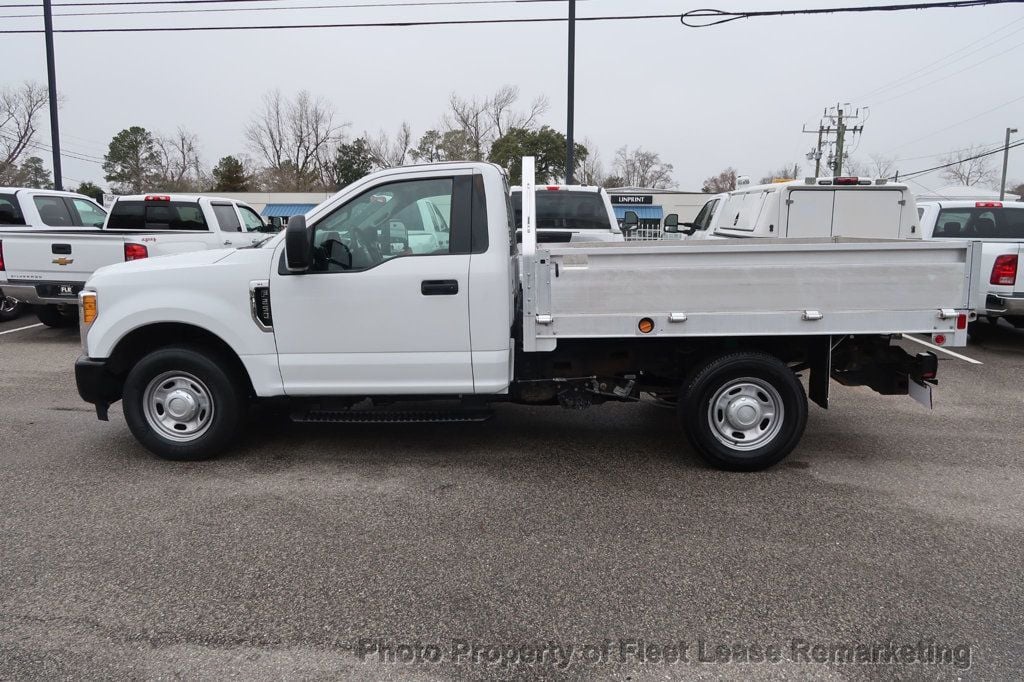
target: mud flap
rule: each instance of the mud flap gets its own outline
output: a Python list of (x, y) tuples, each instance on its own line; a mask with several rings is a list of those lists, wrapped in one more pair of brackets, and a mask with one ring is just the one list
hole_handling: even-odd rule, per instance
[(931, 384), (911, 379), (908, 383), (908, 394), (916, 401), (928, 409), (933, 409), (933, 397)]
[(815, 337), (810, 344), (808, 355), (808, 359), (810, 367), (810, 374), (808, 382), (808, 396), (810, 400), (824, 409), (828, 409), (829, 397), (829, 389), (832, 359), (831, 355), (832, 341), (832, 336)]

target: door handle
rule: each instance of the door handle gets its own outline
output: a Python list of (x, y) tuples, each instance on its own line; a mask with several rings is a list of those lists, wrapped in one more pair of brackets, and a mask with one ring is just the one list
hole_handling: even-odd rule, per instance
[(457, 295), (459, 288), (457, 280), (425, 280), (421, 282), (421, 293), (426, 296), (435, 295)]
[(231, 240), (226, 240), (222, 243), (226, 246), (230, 246), (232, 244)]

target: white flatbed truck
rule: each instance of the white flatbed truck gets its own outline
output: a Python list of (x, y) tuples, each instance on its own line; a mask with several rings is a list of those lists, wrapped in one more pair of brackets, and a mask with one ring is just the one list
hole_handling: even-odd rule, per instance
[[(83, 354), (75, 365), (79, 393), (106, 420), (108, 405), (120, 399), (129, 429), (146, 448), (167, 459), (190, 460), (215, 456), (234, 444), (248, 405), (255, 401), (286, 400), (294, 420), (322, 422), (460, 421), (484, 419), (490, 403), (509, 402), (581, 408), (607, 401), (637, 402), (645, 393), (673, 405), (693, 449), (714, 466), (744, 471), (772, 466), (795, 448), (807, 423), (807, 397), (826, 408), (829, 381), (868, 386), (883, 394), (928, 396), (936, 380), (937, 360), (932, 353), (909, 354), (892, 341), (904, 333), (925, 333), (941, 347), (965, 344), (976, 255), (971, 243), (833, 239), (537, 244), (533, 186), (525, 185), (522, 253), (517, 252), (506, 174), (492, 164), (459, 162), (397, 168), (375, 173), (349, 186), (257, 248), (210, 251), (114, 265), (97, 271), (81, 292)], [(409, 205), (451, 195), (449, 249), (414, 255), (390, 234), (391, 216)], [(532, 159), (525, 159), (523, 177), (532, 178)], [(807, 393), (797, 373), (808, 374)]]

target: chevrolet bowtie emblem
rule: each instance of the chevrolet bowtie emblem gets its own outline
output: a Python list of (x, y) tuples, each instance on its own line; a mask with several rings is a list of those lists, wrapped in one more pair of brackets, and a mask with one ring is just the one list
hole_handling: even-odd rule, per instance
[(64, 258), (66, 257), (61, 257), (52, 260), (52, 263), (57, 265), (64, 266), (74, 263), (74, 259)]

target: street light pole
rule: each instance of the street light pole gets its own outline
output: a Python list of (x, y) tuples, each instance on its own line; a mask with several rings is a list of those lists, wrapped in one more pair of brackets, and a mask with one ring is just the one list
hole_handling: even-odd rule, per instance
[(576, 0), (568, 0), (568, 67), (567, 90), (567, 116), (566, 137), (567, 143), (566, 184), (574, 184), (574, 96), (575, 64), (575, 30)]
[(48, 90), (50, 122), (54, 189), (63, 190), (59, 133), (57, 92), (55, 74), (54, 45), (51, 0), (43, 0), (43, 6), (48, 85)]
[(1002, 172), (1000, 187), (1000, 195), (999, 200), (1004, 201), (1007, 178), (1008, 160), (1008, 156), (1011, 134), (1018, 132), (1018, 130), (1013, 128), (1007, 128), (1006, 133), (1004, 149), (1004, 154)]

